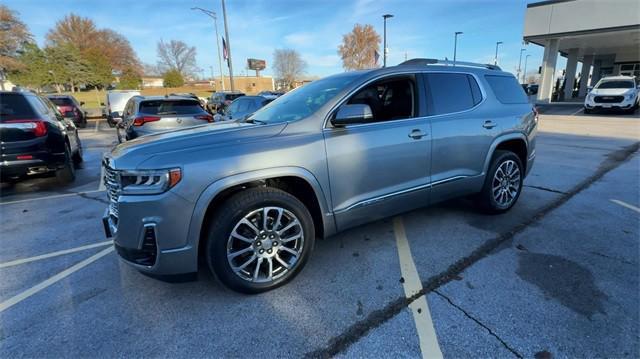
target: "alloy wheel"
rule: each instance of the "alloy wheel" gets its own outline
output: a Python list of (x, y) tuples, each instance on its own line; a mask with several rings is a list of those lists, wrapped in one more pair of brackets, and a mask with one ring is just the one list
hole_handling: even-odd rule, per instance
[(284, 276), (296, 266), (302, 254), (304, 243), (304, 233), (301, 222), (292, 212), (280, 207), (264, 207), (252, 211), (240, 219), (233, 228), (227, 240), (227, 260), (233, 272), (244, 280), (256, 283), (266, 283), (274, 281)]
[(492, 192), (495, 202), (502, 207), (509, 207), (515, 200), (520, 190), (520, 169), (516, 162), (512, 160), (508, 160), (503, 162), (502, 162), (495, 172), (492, 183)]

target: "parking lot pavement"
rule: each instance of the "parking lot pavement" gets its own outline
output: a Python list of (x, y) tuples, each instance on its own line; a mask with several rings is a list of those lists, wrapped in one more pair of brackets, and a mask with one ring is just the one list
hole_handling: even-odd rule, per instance
[[(86, 168), (78, 172), (87, 180), (58, 191), (49, 179), (32, 179), (1, 195), (2, 247), (0, 254), (0, 357), (111, 356), (265, 356), (418, 357), (426, 351), (440, 352), (446, 357), (477, 356), (508, 357), (529, 356), (546, 351), (555, 356), (639, 356), (638, 335), (638, 247), (640, 213), (633, 210), (640, 206), (638, 142), (640, 138), (640, 122), (631, 118), (564, 116), (549, 110), (541, 119), (536, 163), (515, 209), (499, 217), (479, 214), (468, 199), (455, 200), (350, 230), (318, 242), (307, 267), (294, 281), (277, 290), (252, 297), (228, 291), (202, 270), (196, 282), (167, 283), (146, 277), (120, 262), (105, 241), (99, 219), (104, 209), (104, 192), (98, 192), (99, 158), (114, 142), (112, 129), (81, 132), (88, 154)], [(3, 267), (17, 260), (64, 250), (75, 251)], [(435, 328), (435, 349), (428, 338)], [(46, 281), (61, 273), (66, 274), (56, 282)], [(403, 235), (408, 246), (402, 250)], [(62, 199), (50, 196), (70, 194)], [(72, 195), (80, 189), (88, 193)]]

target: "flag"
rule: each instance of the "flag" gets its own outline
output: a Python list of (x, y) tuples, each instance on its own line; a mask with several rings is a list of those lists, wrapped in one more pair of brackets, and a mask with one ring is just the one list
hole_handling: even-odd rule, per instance
[(223, 56), (224, 60), (228, 60), (228, 54), (227, 45), (224, 37), (222, 37), (223, 52)]
[(380, 55), (377, 50), (374, 50), (374, 64), (377, 64), (379, 60)]

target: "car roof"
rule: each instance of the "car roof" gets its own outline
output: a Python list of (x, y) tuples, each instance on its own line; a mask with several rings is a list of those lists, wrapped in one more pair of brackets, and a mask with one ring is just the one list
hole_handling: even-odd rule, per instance
[(52, 94), (46, 95), (47, 98), (73, 98), (73, 96), (69, 95)]
[(608, 76), (603, 78), (602, 77), (601, 81), (618, 80), (634, 80), (634, 77), (628, 76)]
[(235, 100), (237, 100), (244, 99), (242, 100), (249, 99), (259, 99), (266, 100), (267, 98), (263, 96), (255, 95), (253, 96), (242, 96)]
[(165, 96), (142, 96), (138, 95), (140, 96), (134, 96), (141, 101), (152, 100), (187, 100), (196, 101), (196, 99), (192, 97), (180, 96), (173, 95)]

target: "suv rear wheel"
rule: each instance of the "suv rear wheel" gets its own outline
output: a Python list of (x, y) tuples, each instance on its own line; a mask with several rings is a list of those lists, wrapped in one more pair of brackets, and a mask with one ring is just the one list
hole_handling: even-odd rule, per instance
[(288, 193), (278, 189), (259, 187), (245, 190), (231, 197), (216, 212), (209, 228), (206, 246), (206, 256), (210, 270), (226, 285), (234, 290), (245, 293), (259, 293), (279, 287), (294, 278), (302, 269), (306, 263), (314, 245), (314, 229), (312, 217), (306, 207), (296, 198)]
[(482, 191), (479, 195), (480, 205), (485, 212), (492, 213), (503, 213), (509, 210), (517, 201), (521, 193), (524, 175), (523, 166), (518, 156), (512, 152), (508, 151), (497, 150), (494, 154)]
[(67, 184), (73, 182), (75, 179), (75, 166), (72, 153), (70, 148), (67, 143), (65, 153), (65, 160), (64, 164), (62, 168), (56, 171), (56, 177), (58, 181), (62, 184)]

